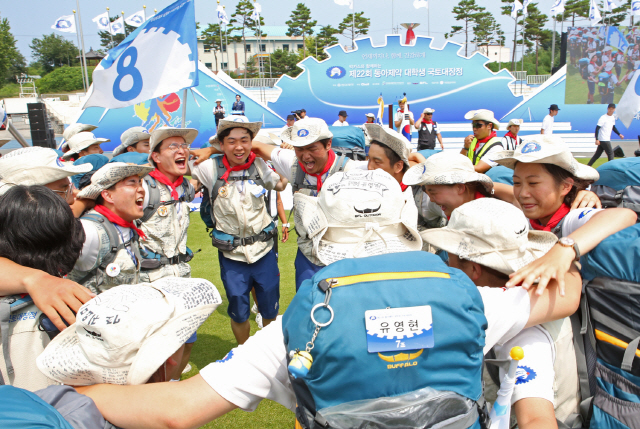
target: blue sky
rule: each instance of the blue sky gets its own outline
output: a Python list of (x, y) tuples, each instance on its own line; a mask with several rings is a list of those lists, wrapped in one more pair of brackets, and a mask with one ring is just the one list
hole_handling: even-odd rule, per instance
[[(375, 45), (384, 43), (384, 35), (392, 33), (392, 21), (394, 26), (407, 22), (418, 22), (422, 25), (415, 30), (416, 35), (430, 35), (434, 37), (436, 47), (445, 43), (444, 34), (450, 31), (452, 26), (457, 24), (452, 13), (453, 7), (457, 4), (457, 0), (430, 0), (430, 12), (423, 8), (418, 10), (413, 7), (413, 0), (355, 0), (355, 11), (363, 11), (371, 20), (370, 34)], [(29, 45), (32, 39), (56, 31), (49, 28), (59, 16), (71, 14), (76, 7), (76, 0), (22, 0), (18, 2), (7, 0), (2, 0), (0, 8), (0, 17), (9, 19), (13, 33), (18, 42), (18, 47), (28, 62), (32, 61)], [(112, 15), (124, 11), (127, 16), (147, 6), (147, 15), (152, 14), (154, 8), (160, 10), (173, 2), (170, 0), (79, 0), (86, 50), (100, 48), (97, 28), (90, 19), (106, 11), (108, 6)], [(335, 28), (350, 11), (348, 7), (335, 4), (332, 0), (303, 1), (311, 10), (312, 19), (318, 20), (318, 25), (332, 24)], [(284, 25), (300, 0), (259, 0), (266, 25)], [(508, 47), (513, 40), (514, 22), (510, 17), (500, 15), (500, 7), (502, 3), (498, 0), (477, 0), (478, 4), (485, 7), (496, 16), (506, 36)], [(195, 0), (196, 18), (201, 24), (217, 23), (215, 11), (217, 5), (215, 0)], [(238, 0), (221, 0), (229, 15), (234, 11)], [(538, 3), (541, 10), (547, 14), (554, 0), (540, 0)], [(76, 34), (55, 32), (76, 43)], [(456, 36), (452, 40), (464, 43), (464, 36)], [(340, 42), (345, 44), (347, 39), (341, 38)], [(547, 28), (551, 28), (552, 24), (547, 22)], [(402, 34), (406, 31), (401, 27)]]

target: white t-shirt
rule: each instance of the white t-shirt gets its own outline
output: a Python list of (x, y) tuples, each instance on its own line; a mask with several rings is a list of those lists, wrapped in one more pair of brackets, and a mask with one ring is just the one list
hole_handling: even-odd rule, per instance
[(598, 141), (611, 141), (611, 134), (616, 121), (613, 115), (604, 114), (598, 120), (597, 124), (600, 128), (598, 135)]
[[(74, 269), (80, 271), (85, 272), (89, 271), (95, 267), (100, 249), (100, 237), (98, 232), (96, 223), (85, 219), (80, 219), (85, 233), (85, 239), (80, 256), (74, 265)], [(132, 230), (129, 228), (114, 225), (123, 243), (131, 240), (134, 234)], [(127, 248), (130, 254), (133, 253), (130, 244)], [(118, 243), (111, 243), (112, 246)]]
[(343, 122), (339, 121), (341, 120), (337, 120), (331, 125), (334, 126), (349, 126), (348, 122), (346, 120)]
[(599, 212), (605, 209), (583, 208), (579, 209), (572, 210), (566, 215), (563, 221), (562, 228), (562, 237), (566, 237), (572, 233), (577, 229), (586, 223), (594, 215)]
[(544, 135), (549, 135), (553, 134), (554, 117), (550, 115), (546, 115), (543, 121), (542, 126), (542, 130), (544, 130)]
[[(254, 335), (244, 344), (232, 350), (220, 361), (209, 364), (199, 372), (201, 376), (221, 396), (245, 411), (254, 411), (261, 400), (265, 398), (273, 400), (294, 411), (296, 402), (294, 393), (289, 381), (285, 348), (282, 327), (282, 319), (280, 315), (275, 321)], [(520, 288), (506, 289), (500, 288), (478, 287), (483, 300), (488, 326), (486, 334), (484, 353), (497, 344), (503, 344), (523, 329), (529, 319), (530, 303), (528, 292)]]

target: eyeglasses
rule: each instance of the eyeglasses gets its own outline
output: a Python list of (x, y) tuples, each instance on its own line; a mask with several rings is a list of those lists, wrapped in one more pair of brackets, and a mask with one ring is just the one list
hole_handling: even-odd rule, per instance
[(184, 149), (189, 150), (191, 145), (190, 144), (185, 142), (185, 143), (180, 144), (176, 143), (173, 143), (168, 146), (168, 150), (169, 149), (174, 152), (178, 151), (180, 149)]
[(472, 124), (472, 128), (480, 128), (487, 125), (486, 123), (476, 122), (474, 121)]
[(66, 200), (73, 191), (74, 187), (73, 183), (69, 183), (69, 184), (64, 191), (62, 190), (52, 190), (59, 195), (64, 196), (62, 197)]

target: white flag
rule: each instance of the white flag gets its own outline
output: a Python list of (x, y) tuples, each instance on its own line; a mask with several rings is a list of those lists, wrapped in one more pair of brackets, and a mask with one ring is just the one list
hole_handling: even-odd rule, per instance
[(109, 19), (108, 12), (105, 12), (101, 14), (92, 19), (92, 20), (97, 26), (99, 31), (109, 31)]
[(229, 20), (225, 10), (223, 6), (218, 4), (217, 9), (217, 13), (218, 23), (221, 24), (227, 25), (229, 24)]
[(531, 1), (532, 0), (524, 0), (523, 3), (523, 14), (526, 15), (528, 14), (527, 9), (527, 7)]
[(512, 5), (511, 13), (511, 17), (514, 19), (517, 19), (517, 15), (520, 10), (523, 10), (523, 5), (517, 0), (515, 0)]
[(597, 6), (596, 0), (591, 0), (589, 18), (591, 22), (591, 26), (595, 26), (600, 22), (602, 18), (599, 10)]
[(255, 2), (253, 11), (250, 17), (251, 19), (255, 21), (259, 21), (260, 19), (261, 7), (259, 3)]
[(604, 0), (603, 6), (603, 10), (606, 12), (612, 12), (614, 8), (615, 8), (619, 7), (611, 0)]
[(51, 26), (51, 28), (62, 32), (74, 33), (76, 32), (75, 19), (74, 15), (65, 15), (67, 16), (62, 16), (55, 21), (54, 25)]
[(640, 15), (640, 0), (632, 0), (631, 5), (631, 14), (634, 15)]
[(131, 26), (135, 27), (139, 27), (145, 20), (144, 16), (144, 12), (145, 11), (141, 10), (131, 15), (125, 19), (125, 23)]
[(565, 10), (565, 6), (566, 0), (555, 0), (554, 4), (551, 8), (551, 16), (556, 16), (560, 14), (563, 14)]
[(415, 9), (424, 8), (428, 9), (428, 1), (426, 0), (414, 0), (413, 5)]
[(111, 29), (110, 31), (112, 35), (121, 34), (125, 34), (124, 21), (122, 16), (110, 23)]
[(342, 6), (349, 6), (349, 9), (353, 9), (353, 0), (334, 0), (335, 3)]
[(629, 128), (633, 120), (640, 111), (640, 88), (637, 87), (640, 74), (637, 69), (636, 70), (619, 102), (617, 106), (616, 113), (621, 122), (628, 128)]

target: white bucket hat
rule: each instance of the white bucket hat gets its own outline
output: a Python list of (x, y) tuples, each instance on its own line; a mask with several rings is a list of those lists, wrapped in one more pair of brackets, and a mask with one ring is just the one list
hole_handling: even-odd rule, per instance
[(524, 121), (521, 119), (512, 119), (508, 122), (507, 129), (512, 126), (520, 126), (524, 124)]
[(91, 132), (99, 127), (89, 124), (75, 123), (70, 125), (63, 131), (63, 136), (64, 142), (60, 145), (59, 149), (63, 151), (68, 151), (68, 141), (76, 134), (83, 132)]
[(397, 154), (400, 159), (408, 166), (409, 164), (408, 158), (411, 152), (409, 141), (401, 134), (394, 130), (388, 127), (382, 126), (378, 124), (365, 124), (364, 126), (367, 134), (372, 142), (377, 142), (387, 147)]
[(209, 142), (213, 147), (219, 151), (221, 151), (220, 143), (217, 136), (220, 133), (227, 129), (234, 128), (244, 128), (250, 131), (255, 139), (262, 126), (262, 122), (250, 122), (246, 116), (239, 115), (235, 115), (219, 121), (217, 132), (215, 135), (209, 138)]
[(109, 142), (109, 139), (101, 138), (97, 138), (93, 133), (89, 132), (81, 132), (72, 136), (67, 143), (69, 148), (69, 150), (63, 154), (63, 159), (70, 159), (74, 155), (94, 144), (99, 143)]
[(198, 134), (198, 130), (191, 128), (160, 127), (150, 133), (150, 151), (148, 159), (150, 163), (153, 163), (151, 156), (155, 148), (164, 140), (170, 137), (180, 136), (184, 138), (186, 143), (190, 144), (194, 141)]
[(499, 130), (499, 122), (495, 119), (494, 114), (492, 111), (485, 109), (480, 109), (476, 110), (473, 110), (466, 113), (464, 117), (465, 119), (473, 121), (483, 121), (490, 122), (494, 124), (494, 130)]
[(371, 118), (375, 118), (375, 115), (372, 113), (366, 113), (365, 116)]
[(482, 198), (466, 203), (454, 210), (447, 226), (442, 228), (435, 228), (422, 231), (421, 235), (424, 241), (459, 257), (499, 271), (505, 274), (510, 274), (539, 258), (549, 251), (557, 241), (557, 237), (551, 232), (529, 230), (529, 222), (521, 210), (510, 204), (493, 198)]
[(78, 195), (78, 198), (83, 198), (95, 200), (99, 196), (102, 191), (111, 187), (122, 180), (131, 176), (136, 175), (142, 177), (154, 170), (154, 167), (147, 165), (141, 165), (118, 162), (110, 162), (105, 165), (96, 171), (91, 178), (91, 184), (82, 189)]
[(493, 189), (493, 182), (487, 175), (475, 172), (473, 165), (469, 158), (458, 153), (444, 152), (440, 152), (431, 156), (424, 162), (411, 167), (403, 176), (403, 183), (406, 185), (448, 185), (478, 182), (483, 185), (487, 192), (491, 193)]
[(131, 146), (141, 141), (150, 140), (150, 135), (147, 129), (143, 127), (132, 127), (123, 132), (120, 138), (121, 144), (113, 150), (113, 156), (119, 155), (125, 152), (129, 146)]
[(357, 169), (347, 172), (334, 174), (324, 183), (323, 188), (318, 197), (307, 196), (300, 193), (294, 194), (295, 216), (296, 227), (300, 235), (310, 238), (313, 243), (313, 254), (325, 265), (346, 258), (357, 258), (389, 253), (408, 251), (421, 250), (422, 242), (417, 230), (417, 209), (412, 196), (406, 197), (396, 180), (383, 170), (366, 171)]
[(502, 151), (496, 153), (492, 156), (491, 160), (510, 169), (514, 169), (517, 162), (530, 163), (543, 163), (556, 165), (568, 171), (577, 178), (585, 180), (594, 181), (599, 180), (599, 173), (593, 168), (582, 164), (575, 160), (569, 148), (567, 147), (559, 136), (547, 135), (540, 134), (527, 136), (523, 138), (523, 142), (517, 146), (516, 150)]
[(36, 360), (37, 366), (43, 374), (61, 383), (71, 385), (89, 385), (102, 383), (135, 385), (144, 384), (163, 363), (182, 346), (185, 342), (221, 303), (221, 297), (214, 285), (207, 280), (169, 277), (150, 283), (114, 287), (85, 303), (78, 312), (76, 322), (56, 336)]
[(307, 146), (321, 140), (333, 138), (332, 133), (324, 120), (317, 118), (305, 118), (295, 122), (293, 126), (282, 132), (280, 136), (283, 141), (295, 147), (302, 147)]
[(434, 113), (435, 111), (435, 109), (431, 108), (425, 108), (423, 111), (423, 113)]
[(4, 183), (19, 185), (45, 185), (70, 176), (89, 172), (92, 168), (91, 164), (86, 164), (74, 165), (70, 162), (65, 162), (61, 161), (56, 151), (50, 148), (36, 147), (28, 147), (19, 149), (11, 152), (0, 158), (0, 177)]

